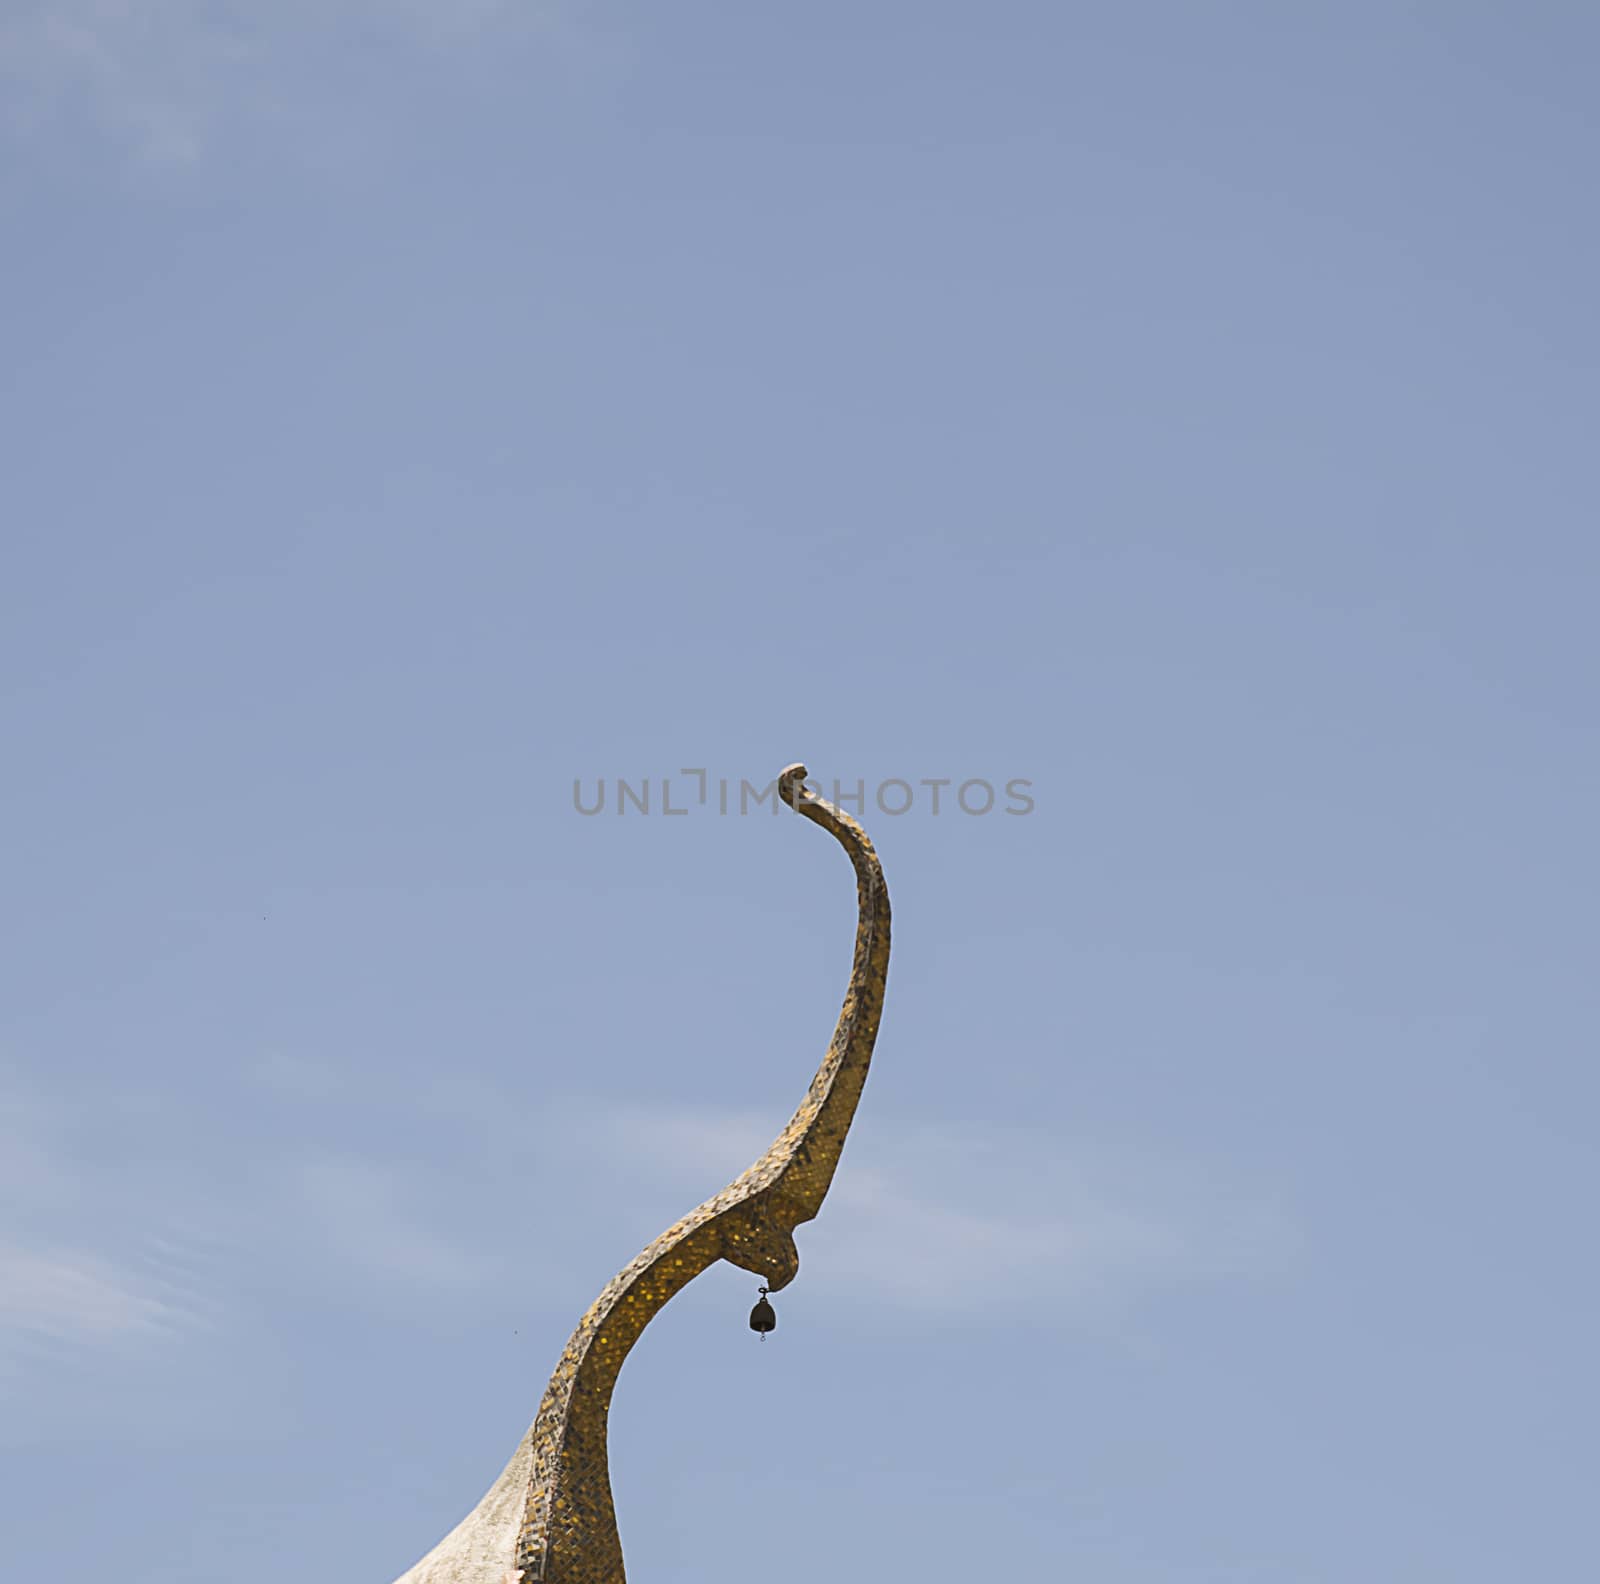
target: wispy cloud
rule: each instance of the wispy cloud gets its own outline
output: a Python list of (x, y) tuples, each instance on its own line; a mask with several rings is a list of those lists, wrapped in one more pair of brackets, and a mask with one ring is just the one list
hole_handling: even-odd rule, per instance
[[(313, 1293), (395, 1304), (532, 1303), (576, 1316), (604, 1279), (658, 1231), (731, 1180), (767, 1146), (787, 1118), (717, 1107), (646, 1107), (602, 1097), (516, 1097), (481, 1081), (453, 1077), (384, 1093), (306, 1061), (281, 1056), (242, 1071), (239, 1096), (261, 1129), (243, 1156), (211, 1137), (206, 1107), (140, 1113), (135, 1129), (114, 1095), (58, 1097), (0, 1081), (0, 1208), (9, 1231), (0, 1243), (0, 1355), (102, 1352), (130, 1361), (204, 1329), (223, 1337)], [(822, 1217), (799, 1236), (807, 1287), (848, 1294), (855, 1305), (961, 1314), (1037, 1296), (1073, 1309), (1123, 1303), (1174, 1285), (1260, 1275), (1294, 1255), (1294, 1226), (1265, 1196), (1172, 1165), (1064, 1144), (1053, 1131), (980, 1125), (918, 1126), (875, 1115), (853, 1136)]]
[[(1264, 1197), (1225, 1190), (1168, 1162), (1107, 1159), (1063, 1143), (1055, 1132), (977, 1124), (933, 1127), (898, 1125), (878, 1119), (852, 1140), (815, 1231), (801, 1233), (803, 1268), (811, 1282), (898, 1304), (963, 1310), (1045, 1294), (1068, 1301), (1121, 1300), (1151, 1287), (1264, 1273), (1292, 1257), (1297, 1236), (1288, 1214)], [(583, 1125), (614, 1165), (657, 1176), (667, 1189), (712, 1191), (757, 1156), (776, 1133), (775, 1119), (715, 1110), (646, 1111), (624, 1107), (598, 1110)]]
[(0, 1245), (0, 1358), (14, 1359), (18, 1349), (46, 1344), (58, 1350), (103, 1350), (162, 1343), (209, 1323), (210, 1311), (195, 1247), (180, 1237), (163, 1237), (147, 1228), (118, 1247), (114, 1240), (90, 1241), (83, 1230), (106, 1221), (116, 1191), (97, 1186), (75, 1155), (63, 1108), (12, 1081), (0, 1085), (0, 1205), (8, 1231)]
[(11, 84), (8, 97), (12, 130), (36, 131), (81, 119), (147, 158), (163, 163), (195, 159), (209, 125), (224, 104), (244, 91), (260, 52), (240, 8), (177, 0), (21, 0), (0, 20), (0, 69)]
[(1036, 1297), (1081, 1304), (1126, 1300), (1158, 1287), (1262, 1272), (1290, 1252), (1294, 1238), (1287, 1217), (1267, 1205), (1182, 1190), (1177, 1183), (1152, 1181), (1131, 1189), (1125, 1179), (1139, 1175), (1125, 1162), (1113, 1181), (1098, 1182), (1094, 1170), (1063, 1159), (1049, 1136), (1009, 1137), (1010, 1157), (1002, 1170), (992, 1160), (998, 1140), (975, 1131), (934, 1143), (919, 1137), (886, 1143), (881, 1163), (841, 1174), (811, 1266), (819, 1279), (921, 1307), (971, 1309)]
[(0, 1246), (0, 1328), (36, 1333), (60, 1340), (91, 1342), (173, 1331), (189, 1316), (144, 1286), (134, 1275), (101, 1256), (67, 1247), (33, 1248)]
[(0, 71), (10, 131), (37, 135), (72, 126), (88, 127), (154, 164), (193, 164), (224, 129), (251, 125), (280, 133), (313, 125), (326, 135), (359, 115), (352, 80), (370, 84), (370, 70), (394, 54), (460, 51), (489, 36), (501, 42), (550, 16), (553, 1), (458, 0), (448, 6), (416, 0), (281, 0), (266, 6), (239, 0), (11, 0), (0, 16)]
[[(1289, 1216), (1264, 1195), (1155, 1158), (1120, 1158), (1064, 1143), (1054, 1131), (970, 1124), (929, 1127), (875, 1118), (853, 1138), (820, 1219), (799, 1235), (807, 1285), (888, 1307), (969, 1311), (1036, 1295), (1083, 1307), (1123, 1302), (1172, 1285), (1261, 1276), (1294, 1257), (1297, 1233)], [(349, 1268), (400, 1288), (461, 1289), (538, 1274), (540, 1300), (581, 1306), (592, 1294), (596, 1256), (623, 1264), (647, 1238), (726, 1184), (766, 1148), (787, 1118), (725, 1107), (646, 1107), (613, 1098), (573, 1095), (522, 1102), (477, 1079), (443, 1076), (405, 1102), (417, 1115), (395, 1132), (413, 1140), (421, 1117), (432, 1142), (427, 1157), (403, 1167), (357, 1155), (296, 1165), (296, 1224)]]
[(349, 1157), (301, 1163), (290, 1170), (299, 1203), (299, 1224), (348, 1268), (418, 1288), (473, 1286), (488, 1281), (503, 1268), (491, 1254), (465, 1241), (460, 1232), (435, 1222), (417, 1193), (416, 1174), (368, 1159)]

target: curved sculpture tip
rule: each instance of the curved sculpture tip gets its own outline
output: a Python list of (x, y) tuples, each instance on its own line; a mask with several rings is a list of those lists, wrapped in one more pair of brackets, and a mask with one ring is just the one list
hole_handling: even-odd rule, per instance
[(760, 1276), (774, 1293), (789, 1284), (799, 1267), (794, 1229), (817, 1215), (833, 1177), (869, 1066), (882, 1010), (890, 945), (890, 907), (883, 874), (871, 842), (858, 822), (806, 788), (807, 767), (795, 762), (779, 773), (779, 793), (792, 809), (824, 828), (845, 848), (857, 876), (858, 919), (849, 984), (828, 1051), (796, 1113), (768, 1150), (733, 1183), (664, 1232), (612, 1280), (578, 1324), (549, 1382), (536, 1419), (495, 1487), (453, 1532), (397, 1583), (406, 1584), (626, 1584), (610, 1483), (605, 1433), (612, 1394), (623, 1361), (653, 1315), (689, 1281), (720, 1259)]
[(778, 779), (779, 796), (792, 807), (797, 807), (798, 801), (804, 790), (804, 785), (809, 773), (804, 763), (797, 762), (786, 767), (780, 773)]

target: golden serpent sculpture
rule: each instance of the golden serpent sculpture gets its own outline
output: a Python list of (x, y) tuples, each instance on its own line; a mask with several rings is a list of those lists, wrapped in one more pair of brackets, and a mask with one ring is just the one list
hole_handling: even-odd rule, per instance
[(881, 1018), (890, 945), (890, 909), (882, 868), (862, 825), (806, 789), (806, 766), (796, 763), (780, 773), (778, 790), (783, 802), (836, 837), (850, 857), (857, 880), (858, 918), (851, 976), (832, 1041), (803, 1102), (771, 1147), (733, 1183), (661, 1234), (608, 1284), (577, 1326), (552, 1376), (533, 1424), (502, 1475), (475, 1511), (396, 1584), (626, 1584), (609, 1476), (606, 1427), (613, 1390), (623, 1361), (651, 1318), (692, 1279), (721, 1258), (762, 1277), (773, 1292), (790, 1283), (799, 1269), (793, 1229), (817, 1215), (832, 1180), (864, 1083)]

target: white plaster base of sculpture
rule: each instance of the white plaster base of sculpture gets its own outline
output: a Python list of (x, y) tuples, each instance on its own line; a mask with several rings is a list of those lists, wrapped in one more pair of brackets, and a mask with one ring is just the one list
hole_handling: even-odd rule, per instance
[(533, 1462), (533, 1432), (531, 1427), (506, 1468), (476, 1508), (427, 1555), (396, 1580), (394, 1584), (518, 1584), (519, 1576), (514, 1564), (515, 1549), (531, 1477)]

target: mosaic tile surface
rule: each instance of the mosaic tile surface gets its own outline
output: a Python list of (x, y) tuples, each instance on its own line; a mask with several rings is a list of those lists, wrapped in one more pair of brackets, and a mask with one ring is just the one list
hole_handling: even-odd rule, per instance
[[(761, 1277), (774, 1293), (791, 1283), (799, 1267), (793, 1229), (817, 1215), (833, 1177), (865, 1080), (882, 1013), (890, 945), (890, 908), (882, 870), (871, 842), (857, 820), (805, 790), (806, 767), (794, 764), (781, 773), (778, 787), (785, 803), (838, 839), (855, 869), (859, 916), (850, 981), (832, 1041), (801, 1105), (771, 1148), (729, 1186), (664, 1232), (612, 1280), (580, 1321), (555, 1368), (532, 1428), (505, 1472), (477, 1510), (398, 1584), (624, 1584), (625, 1574), (608, 1470), (607, 1421), (613, 1390), (623, 1361), (653, 1316), (692, 1279), (721, 1258)], [(520, 1523), (512, 1532), (515, 1497), (522, 1497)]]

